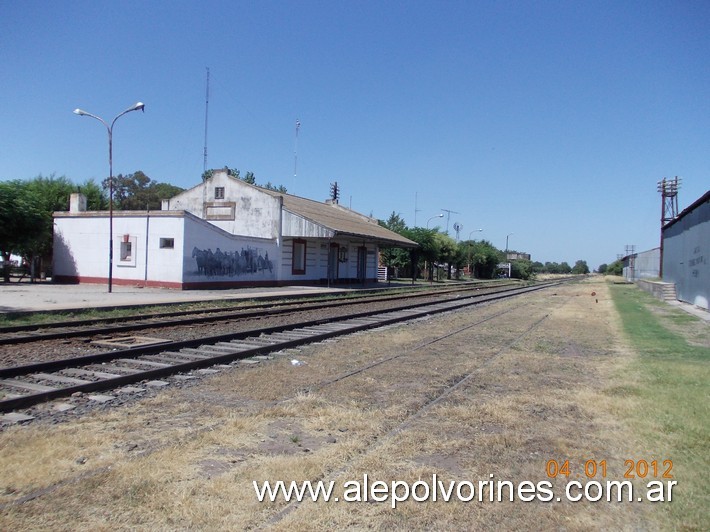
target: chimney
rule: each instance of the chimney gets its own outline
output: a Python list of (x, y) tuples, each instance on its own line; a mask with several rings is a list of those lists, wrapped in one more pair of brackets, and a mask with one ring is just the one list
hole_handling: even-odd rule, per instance
[(87, 200), (86, 196), (80, 193), (72, 193), (70, 196), (70, 206), (69, 213), (75, 213), (86, 212), (87, 208)]

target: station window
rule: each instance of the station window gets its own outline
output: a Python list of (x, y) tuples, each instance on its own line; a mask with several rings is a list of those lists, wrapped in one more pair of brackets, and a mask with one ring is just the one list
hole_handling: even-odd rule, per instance
[(126, 262), (130, 262), (133, 260), (132, 251), (132, 241), (125, 241), (121, 242), (120, 253), (120, 260)]
[(174, 238), (160, 238), (160, 242), (159, 247), (162, 249), (174, 249)]
[(225, 187), (215, 187), (215, 193), (214, 195), (215, 199), (224, 199), (225, 195)]
[(306, 273), (306, 240), (293, 240), (293, 249), (292, 272), (293, 275), (302, 275)]
[(116, 264), (119, 267), (136, 267), (137, 262), (136, 257), (138, 249), (138, 245), (137, 237), (127, 234), (115, 237), (115, 245), (114, 249), (117, 251), (118, 257)]

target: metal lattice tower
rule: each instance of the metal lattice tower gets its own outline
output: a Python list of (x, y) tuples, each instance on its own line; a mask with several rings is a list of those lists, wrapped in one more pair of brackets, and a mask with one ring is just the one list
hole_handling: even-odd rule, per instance
[(660, 182), (659, 180), (657, 189), (662, 197), (662, 212), (661, 223), (663, 225), (675, 219), (678, 215), (678, 191), (680, 187), (681, 181), (677, 176), (673, 179), (668, 179), (664, 178)]
[(664, 252), (663, 233), (663, 226), (677, 218), (678, 214), (678, 192), (681, 180), (676, 175), (674, 179), (667, 179), (664, 177), (658, 184), (657, 190), (661, 194), (662, 200), (661, 232), (660, 241), (660, 254), (659, 277), (663, 278), (663, 256)]

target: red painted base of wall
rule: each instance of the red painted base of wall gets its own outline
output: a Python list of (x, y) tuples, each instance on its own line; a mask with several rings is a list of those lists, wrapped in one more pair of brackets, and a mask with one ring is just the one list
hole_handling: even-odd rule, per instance
[[(113, 278), (112, 285), (123, 286), (157, 288), (166, 288), (182, 290), (217, 289), (223, 289), (253, 287), (303, 286), (322, 286), (328, 284), (327, 279), (313, 280), (294, 282), (290, 281), (212, 281), (183, 283), (145, 280), (137, 280)], [(107, 284), (109, 279), (98, 277), (67, 276), (58, 275), (52, 278), (54, 282), (62, 284)], [(331, 282), (331, 286), (355, 285), (362, 284), (355, 279), (339, 279), (335, 282)], [(369, 283), (379, 281), (375, 278), (365, 281)]]

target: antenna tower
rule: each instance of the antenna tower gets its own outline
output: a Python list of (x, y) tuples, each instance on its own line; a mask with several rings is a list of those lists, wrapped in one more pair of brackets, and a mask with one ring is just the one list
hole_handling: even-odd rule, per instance
[(447, 228), (446, 233), (448, 236), (449, 230), (449, 225), (450, 215), (453, 214), (461, 214), (458, 212), (446, 209), (441, 209), (442, 211), (447, 212)]
[(298, 139), (298, 135), (301, 124), (299, 119), (296, 119), (295, 128), (294, 156), (294, 189), (293, 193), (295, 194), (295, 189), (297, 173), (297, 159)]
[(331, 199), (333, 203), (337, 204), (339, 200), (340, 192), (337, 181), (336, 182), (330, 184)]
[(663, 233), (663, 226), (677, 218), (678, 214), (678, 192), (681, 180), (676, 175), (674, 179), (667, 179), (664, 177), (657, 185), (657, 191), (661, 194), (662, 200), (661, 232), (660, 243), (660, 254), (659, 277), (663, 278), (663, 256), (664, 252)]
[(661, 223), (663, 225), (675, 219), (678, 215), (678, 198), (677, 198), (681, 180), (677, 176), (673, 179), (664, 179), (658, 182), (657, 191), (661, 193), (662, 201), (662, 212)]
[(421, 211), (421, 209), (418, 209), (418, 192), (415, 192), (414, 221), (414, 225), (415, 229), (417, 226), (417, 213)]
[(207, 169), (207, 150), (208, 128), (208, 115), (209, 93), (209, 80), (210, 76), (209, 71), (209, 66), (206, 69), (206, 93), (205, 116), (205, 127), (204, 140), (203, 163), (203, 174)]

